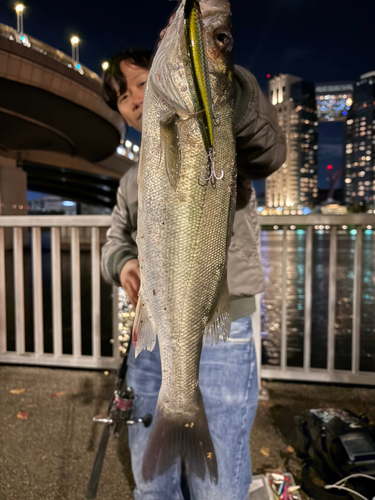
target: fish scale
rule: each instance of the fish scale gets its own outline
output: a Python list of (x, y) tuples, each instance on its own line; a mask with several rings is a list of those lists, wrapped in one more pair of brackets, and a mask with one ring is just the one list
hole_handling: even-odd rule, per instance
[[(152, 347), (152, 331), (158, 335), (162, 368), (162, 381), (153, 428), (144, 458), (143, 475), (148, 480), (165, 471), (180, 457), (187, 461), (192, 472), (204, 479), (207, 467), (211, 481), (218, 481), (215, 451), (211, 439), (199, 385), (199, 364), (203, 339), (214, 319), (225, 334), (225, 320), (228, 316), (226, 266), (230, 229), (234, 214), (236, 190), (235, 145), (233, 133), (233, 95), (231, 65), (228, 55), (206, 60), (210, 87), (203, 89), (213, 100), (219, 119), (213, 131), (216, 164), (223, 173), (223, 178), (214, 183), (201, 181), (207, 165), (207, 149), (202, 126), (202, 113), (196, 113), (197, 91), (184, 31), (184, 1), (165, 36), (155, 57), (146, 88), (143, 111), (143, 134), (139, 172), (138, 243), (141, 278), (141, 287), (135, 328), (138, 336), (136, 351)], [(212, 34), (215, 29), (228, 21), (230, 15), (229, 4), (221, 0), (209, 0), (202, 6), (203, 22), (208, 46), (213, 43)], [(213, 5), (220, 6), (210, 18), (210, 23), (204, 25), (205, 11)]]

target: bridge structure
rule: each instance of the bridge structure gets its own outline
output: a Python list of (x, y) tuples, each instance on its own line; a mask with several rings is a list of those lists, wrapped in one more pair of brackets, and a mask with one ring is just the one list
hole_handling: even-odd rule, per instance
[(107, 107), (101, 96), (101, 78), (95, 73), (62, 52), (34, 38), (19, 32), (8, 26), (0, 23), (0, 215), (26, 215), (26, 193), (28, 189), (62, 196), (75, 201), (108, 207), (113, 207), (119, 179), (135, 161), (137, 155), (130, 149), (121, 146), (125, 133), (125, 126), (119, 114)]

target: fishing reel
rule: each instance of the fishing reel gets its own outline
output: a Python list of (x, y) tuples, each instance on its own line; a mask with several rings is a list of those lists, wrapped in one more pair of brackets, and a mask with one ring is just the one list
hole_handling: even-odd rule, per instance
[(125, 425), (143, 424), (146, 428), (152, 423), (152, 416), (148, 414), (140, 418), (133, 416), (133, 404), (135, 395), (133, 390), (131, 387), (127, 387), (124, 391), (115, 390), (112, 402), (109, 409), (108, 416), (106, 417), (102, 417), (98, 416), (93, 418), (93, 422), (106, 424), (110, 426), (111, 433), (113, 437), (119, 437)]
[(147, 427), (152, 423), (152, 416), (148, 414), (141, 418), (133, 416), (133, 404), (135, 397), (134, 392), (131, 387), (126, 387), (123, 391), (121, 387), (125, 379), (126, 369), (126, 357), (124, 357), (116, 382), (116, 387), (114, 391), (112, 400), (106, 417), (97, 416), (93, 418), (93, 422), (105, 424), (93, 466), (90, 479), (84, 496), (88, 499), (96, 499), (99, 482), (109, 438), (111, 436), (119, 438), (125, 427), (129, 425), (142, 424)]

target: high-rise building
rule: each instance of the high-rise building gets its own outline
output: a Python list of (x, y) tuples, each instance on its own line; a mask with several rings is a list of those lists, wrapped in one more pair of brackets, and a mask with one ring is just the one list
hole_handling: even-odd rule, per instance
[(375, 204), (375, 70), (374, 71), (361, 75), (359, 80), (354, 84), (353, 99), (353, 104), (348, 114), (348, 118), (346, 124), (346, 143), (345, 166), (345, 195), (346, 203), (350, 205), (356, 203), (365, 202), (371, 205)]
[(281, 74), (269, 81), (269, 99), (276, 108), (279, 116), (279, 123), (286, 135), (287, 141), (287, 157), (285, 162), (279, 170), (266, 179), (266, 204), (268, 208), (300, 209), (313, 203), (318, 194), (317, 160), (318, 138), (318, 126), (314, 85), (299, 78), (288, 74)]
[(352, 104), (353, 84), (352, 82), (332, 82), (330, 83), (317, 83), (315, 86), (315, 91), (317, 107), (317, 116), (319, 122), (335, 122), (346, 121), (348, 113)]

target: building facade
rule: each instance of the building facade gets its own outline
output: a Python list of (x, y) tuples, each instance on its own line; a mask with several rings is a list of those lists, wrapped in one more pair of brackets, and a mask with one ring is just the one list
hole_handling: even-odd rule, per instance
[(348, 113), (352, 104), (353, 84), (352, 82), (334, 82), (332, 83), (319, 83), (315, 85), (315, 91), (317, 107), (317, 116), (319, 122), (331, 122), (346, 121)]
[(277, 110), (280, 124), (287, 138), (287, 154), (286, 161), (279, 170), (266, 179), (266, 204), (269, 209), (273, 208), (294, 211), (313, 204), (318, 194), (317, 160), (318, 138), (318, 125), (314, 85), (292, 75), (282, 74), (269, 80), (269, 98)]
[(345, 179), (345, 200), (348, 205), (363, 203), (370, 205), (375, 205), (375, 71), (361, 75), (359, 80), (355, 83), (353, 93), (353, 104), (348, 114), (346, 125)]

